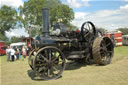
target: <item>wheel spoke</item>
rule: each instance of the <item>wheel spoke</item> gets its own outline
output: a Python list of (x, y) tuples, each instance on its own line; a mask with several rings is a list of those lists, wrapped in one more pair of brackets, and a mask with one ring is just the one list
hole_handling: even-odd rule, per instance
[(49, 67), (47, 72), (48, 78), (50, 74), (50, 70)]
[(58, 69), (54, 66), (52, 66), (53, 69), (58, 72)]
[(101, 46), (102, 47), (104, 48), (106, 45), (104, 41), (102, 41)]
[(62, 64), (64, 63), (62, 61), (57, 61), (53, 63), (52, 66), (60, 66), (58, 65)]
[(58, 56), (54, 56), (56, 57), (51, 61), (53, 62), (58, 59), (59, 59), (59, 55)]
[(39, 67), (38, 70), (38, 72), (44, 71), (44, 67)]
[(89, 35), (89, 32), (88, 32), (83, 36), (85, 37)]
[(48, 62), (48, 59), (46, 58), (41, 54), (40, 54), (43, 59), (47, 62)]
[(110, 43), (109, 43), (105, 46), (107, 47), (112, 44)]
[(90, 29), (89, 23), (88, 22), (89, 31)]
[(108, 50), (104, 47), (100, 47), (101, 50), (105, 51)]
[(101, 50), (104, 50), (104, 47), (100, 47)]
[(104, 46), (106, 46), (105, 40), (102, 41)]
[(50, 49), (49, 51), (49, 61), (51, 61), (51, 57), (52, 53)]

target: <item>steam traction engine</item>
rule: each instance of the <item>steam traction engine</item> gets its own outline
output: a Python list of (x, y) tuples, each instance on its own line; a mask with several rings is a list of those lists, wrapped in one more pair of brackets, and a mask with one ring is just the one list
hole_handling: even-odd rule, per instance
[(90, 61), (94, 61), (95, 64), (104, 65), (106, 65), (110, 63), (112, 59), (113, 55), (114, 47), (112, 41), (107, 37), (102, 36), (102, 33), (97, 30), (92, 22), (89, 21), (82, 24), (81, 29), (81, 31), (71, 31), (73, 32), (66, 31), (66, 30), (63, 24), (61, 23), (56, 24), (53, 29), (53, 34), (50, 34), (49, 29), (49, 10), (46, 8), (42, 9), (43, 23), (42, 35), (38, 36), (35, 40), (32, 41), (32, 45), (33, 49), (30, 54), (29, 57), (29, 64), (30, 66), (38, 76), (42, 77), (44, 80), (48, 80), (55, 79), (59, 77), (60, 77), (66, 66), (66, 59), (68, 60), (72, 60), (78, 62), (84, 62), (89, 63)]

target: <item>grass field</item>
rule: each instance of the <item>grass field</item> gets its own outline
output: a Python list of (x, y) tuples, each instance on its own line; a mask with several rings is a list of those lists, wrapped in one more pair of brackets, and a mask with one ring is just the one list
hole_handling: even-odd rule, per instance
[(22, 59), (18, 61), (12, 62), (6, 62), (6, 56), (0, 56), (0, 77), (1, 83), (0, 85), (128, 85), (128, 46), (124, 46), (120, 47), (116, 47), (115, 49), (115, 53), (113, 59), (112, 64), (105, 66), (87, 65), (82, 65), (74, 63), (75, 64), (68, 64), (66, 69), (63, 73), (61, 78), (54, 80), (47, 81), (39, 80), (33, 80), (32, 70), (30, 68), (27, 61), (28, 61), (27, 58), (24, 62)]

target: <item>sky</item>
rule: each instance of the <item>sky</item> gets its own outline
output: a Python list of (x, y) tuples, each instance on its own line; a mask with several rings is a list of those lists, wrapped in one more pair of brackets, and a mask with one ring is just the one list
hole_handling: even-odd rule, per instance
[[(95, 25), (97, 27), (101, 27), (111, 31), (121, 27), (128, 27), (128, 0), (61, 0), (62, 3), (68, 5), (73, 9), (75, 16), (75, 18), (71, 23), (76, 26), (80, 28), (83, 22), (84, 23), (86, 21), (92, 21)], [(0, 6), (5, 5), (12, 6), (12, 7), (17, 9), (21, 4), (23, 6), (25, 0), (1, 0), (0, 5)], [(7, 36), (20, 36), (25, 35), (23, 36), (28, 36), (28, 34), (26, 33), (24, 28), (19, 28), (17, 29), (9, 31), (11, 32), (6, 32)]]

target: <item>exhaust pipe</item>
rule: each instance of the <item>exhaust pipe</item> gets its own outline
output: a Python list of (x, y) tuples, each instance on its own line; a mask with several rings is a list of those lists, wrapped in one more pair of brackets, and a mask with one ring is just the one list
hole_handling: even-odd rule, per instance
[(49, 37), (49, 9), (47, 8), (43, 8), (42, 11), (43, 26), (42, 33), (44, 37)]

